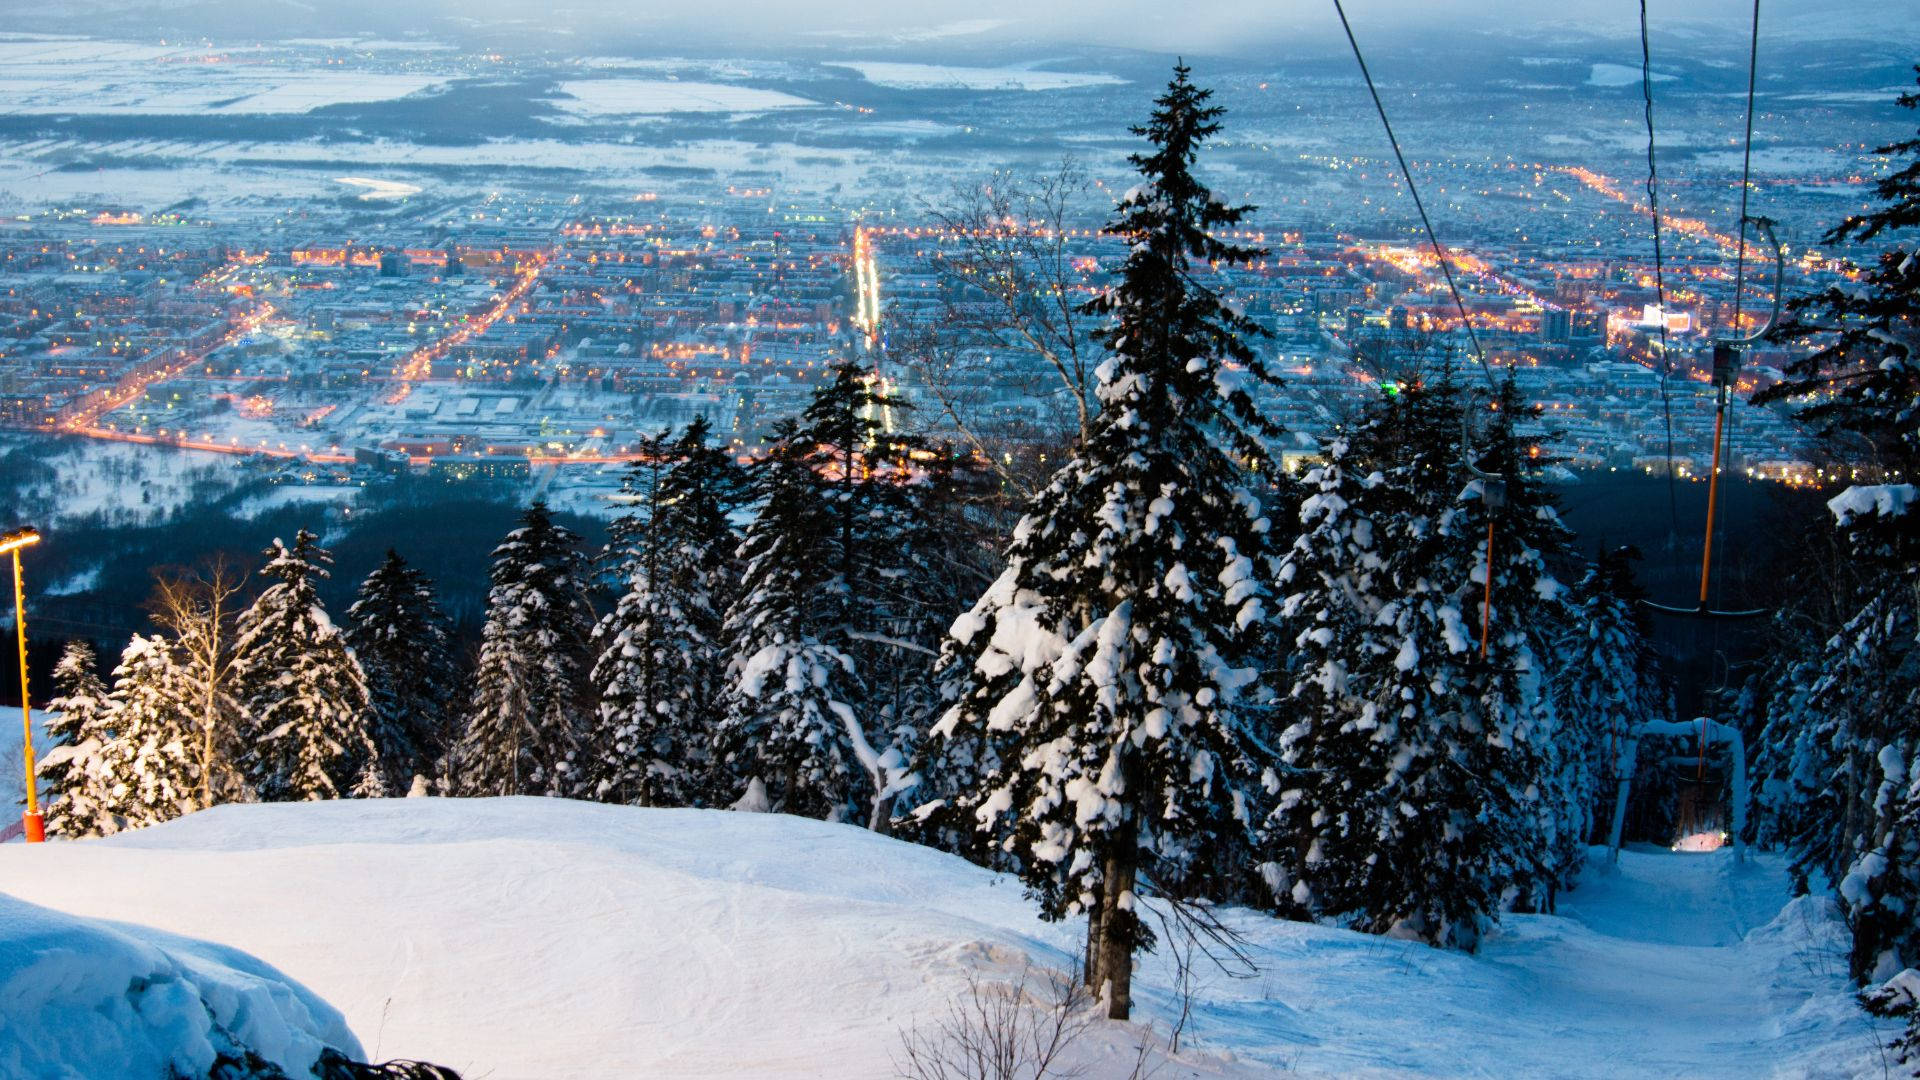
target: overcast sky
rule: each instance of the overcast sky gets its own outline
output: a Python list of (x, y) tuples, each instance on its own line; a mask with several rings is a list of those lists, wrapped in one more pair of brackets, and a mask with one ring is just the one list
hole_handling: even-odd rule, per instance
[[(812, 0), (614, 0), (558, 0), (562, 5), (607, 12), (609, 17), (639, 24), (692, 26), (759, 37), (774, 33), (806, 39), (862, 37), (961, 42), (1011, 38), (1143, 48), (1233, 52), (1294, 37), (1331, 38), (1339, 31), (1331, 0)], [(1636, 0), (1347, 0), (1347, 10), (1357, 30), (1370, 36), (1436, 29), (1578, 30), (1627, 35), (1637, 30)], [(1789, 34), (1855, 24), (1871, 36), (1879, 26), (1920, 27), (1920, 0), (1766, 0), (1762, 14), (1763, 32)], [(1656, 28), (1716, 23), (1743, 29), (1752, 12), (1752, 0), (1653, 0), (1649, 14)]]
[[(173, 32), (254, 38), (324, 34), (479, 34), (509, 45), (518, 40), (540, 48), (653, 38), (663, 50), (683, 41), (834, 48), (896, 44), (934, 54), (944, 45), (974, 50), (1000, 43), (1114, 46), (1164, 52), (1267, 54), (1292, 43), (1310, 50), (1344, 48), (1330, 0), (0, 0), (0, 32), (10, 27), (78, 33)], [(1624, 38), (1637, 32), (1637, 0), (1347, 0), (1347, 10), (1364, 42), (1383, 45), (1437, 31), (1515, 31), (1534, 38), (1564, 30)], [(1920, 0), (1764, 0), (1761, 26), (1769, 44), (1805, 37), (1856, 37), (1896, 48), (1920, 42)], [(1738, 42), (1751, 12), (1752, 0), (1650, 0), (1656, 33), (1714, 25)]]

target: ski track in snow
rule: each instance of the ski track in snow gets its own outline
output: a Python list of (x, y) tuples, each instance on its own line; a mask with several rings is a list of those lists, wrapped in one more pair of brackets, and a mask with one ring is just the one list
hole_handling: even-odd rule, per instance
[[(973, 973), (990, 980), (1074, 962), (1081, 926), (1039, 923), (1016, 883), (942, 854), (846, 827), (771, 815), (621, 808), (540, 799), (410, 800), (226, 807), (106, 841), (0, 846), (0, 889), (36, 904), (220, 942), (270, 963), (338, 1008), (371, 1054), (430, 1058), (492, 1080), (587, 1077), (891, 1078), (901, 1030), (937, 1019)], [(1891, 1031), (1854, 1007), (1844, 978), (1844, 935), (1822, 898), (1789, 900), (1780, 859), (1765, 854), (1737, 867), (1728, 851), (1698, 855), (1628, 850), (1618, 870), (1596, 864), (1555, 915), (1510, 916), (1474, 956), (1230, 910), (1261, 972), (1240, 980), (1203, 968), (1186, 1046), (1160, 1077), (1851, 1077), (1882, 1074), (1878, 1045)], [(1166, 1032), (1180, 1008), (1165, 950), (1142, 960), (1135, 1016)], [(1138, 1029), (1101, 1023), (1080, 1047), (1089, 1077), (1124, 1075)], [(17, 762), (17, 734), (0, 738), (0, 762)]]

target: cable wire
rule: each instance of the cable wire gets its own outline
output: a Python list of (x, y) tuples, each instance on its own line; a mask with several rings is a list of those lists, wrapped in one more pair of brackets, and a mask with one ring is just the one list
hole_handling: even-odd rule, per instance
[(1738, 224), (1734, 302), (1733, 332), (1736, 337), (1742, 336), (1741, 318), (1744, 278), (1744, 258), (1747, 246), (1746, 235), (1750, 186), (1757, 56), (1758, 27), (1760, 12), (1760, 0), (1753, 0), (1749, 57), (1749, 77), (1747, 86), (1745, 132)]
[[(1757, 73), (1757, 50), (1760, 0), (1753, 0), (1749, 49), (1749, 74), (1747, 91), (1745, 128), (1737, 239), (1733, 324), (1733, 332), (1736, 337), (1745, 337), (1741, 322), (1748, 213), (1755, 92)], [(1737, 378), (1729, 376), (1728, 385), (1720, 387), (1721, 407), (1727, 409), (1725, 444), (1729, 468), (1736, 414), (1729, 406)], [(1713, 584), (1714, 606), (1721, 607), (1725, 593), (1727, 576), (1724, 570)], [(1710, 644), (1714, 654), (1719, 656), (1721, 648), (1721, 627), (1716, 619), (1710, 633)], [(1723, 552), (1722, 562), (1725, 562), (1725, 515), (1721, 515), (1718, 543)]]
[(1668, 347), (1665, 305), (1661, 218), (1658, 199), (1654, 115), (1647, 8), (1646, 0), (1639, 0), (1639, 26), (1642, 51), (1642, 83), (1645, 125), (1647, 132), (1647, 178), (1645, 186), (1652, 221), (1659, 345), (1661, 361), (1659, 386), (1662, 400), (1665, 429), (1667, 482), (1670, 510), (1670, 545), (1678, 536), (1677, 499), (1674, 459), (1674, 439), (1670, 389), (1672, 365)]
[(1433, 226), (1391, 125), (1379, 94), (1340, 0), (1334, 0), (1335, 8), (1386, 133), (1421, 220), (1431, 247), (1440, 265), (1451, 295), (1474, 350), (1475, 357), (1491, 390), (1497, 394), (1497, 387), (1489, 370), (1486, 359), (1454, 278), (1448, 256), (1439, 243)]

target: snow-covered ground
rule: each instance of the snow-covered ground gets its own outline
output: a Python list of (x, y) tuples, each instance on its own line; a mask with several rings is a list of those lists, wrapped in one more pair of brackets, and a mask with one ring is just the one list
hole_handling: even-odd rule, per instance
[(0, 895), (0, 1002), (0, 1076), (22, 1078), (207, 1076), (218, 1054), (251, 1051), (295, 1075), (304, 1075), (327, 1047), (355, 1057), (361, 1051), (338, 1012), (267, 965), (233, 949), (141, 928), (81, 919)]
[(1121, 84), (1125, 81), (1111, 74), (1049, 71), (1025, 67), (982, 68), (899, 62), (862, 61), (832, 61), (829, 66), (852, 69), (871, 84), (898, 89), (1022, 90), (1041, 91)]
[(0, 38), (0, 115), (86, 114), (121, 115), (297, 114), (328, 105), (391, 100), (442, 86), (446, 79), (432, 75), (337, 69), (310, 70), (268, 62), (269, 58), (248, 49), (215, 51), (200, 47), (82, 39)]
[(692, 112), (756, 112), (771, 109), (815, 106), (816, 102), (776, 91), (717, 83), (668, 80), (609, 78), (562, 82), (558, 89), (567, 96), (555, 100), (558, 106), (569, 113), (597, 119), (641, 115)]
[[(370, 1057), (420, 1056), (494, 1079), (583, 1077), (891, 1077), (902, 1028), (936, 1019), (972, 976), (1011, 979), (1026, 964), (1069, 965), (1081, 927), (1038, 923), (1016, 884), (944, 855), (848, 827), (769, 815), (634, 809), (536, 799), (414, 800), (226, 807), (109, 841), (0, 847), (0, 883), (17, 898), (81, 916), (121, 920), (232, 947), (275, 967), (340, 1009)], [(1821, 901), (1787, 901), (1785, 873), (1771, 856), (1738, 868), (1728, 853), (1627, 852), (1619, 871), (1599, 871), (1552, 916), (1512, 917), (1477, 956), (1232, 912), (1260, 974), (1241, 980), (1202, 970), (1186, 1046), (1160, 1077), (1592, 1076), (1837, 1077), (1880, 1075), (1879, 1030), (1851, 1004), (1840, 959), (1841, 934)], [(1135, 1014), (1164, 1033), (1180, 1006), (1165, 953), (1145, 960)], [(1119, 1076), (1141, 1029), (1103, 1023), (1079, 1047), (1090, 1076)]]
[[(74, 439), (41, 446), (44, 461), (54, 469), (50, 478), (25, 487), (16, 508), (17, 519), (34, 521), (43, 528), (93, 514), (114, 525), (146, 524), (192, 502), (215, 500), (243, 482), (246, 475), (235, 467), (237, 459), (219, 453), (122, 443)], [(0, 440), (0, 446), (29, 444), (30, 435), (9, 435)]]

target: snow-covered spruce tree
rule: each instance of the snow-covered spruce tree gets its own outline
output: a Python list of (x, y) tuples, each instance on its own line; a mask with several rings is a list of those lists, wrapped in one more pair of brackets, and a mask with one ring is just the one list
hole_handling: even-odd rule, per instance
[[(1786, 402), (1797, 404), (1797, 416), (1827, 433), (1864, 445), (1881, 459), (1873, 463), (1911, 478), (1920, 457), (1920, 328), (1920, 250), (1910, 232), (1920, 225), (1920, 136), (1878, 148), (1876, 153), (1906, 160), (1904, 166), (1875, 182), (1880, 208), (1847, 218), (1822, 238), (1829, 247), (1880, 241), (1884, 246), (1872, 265), (1859, 268), (1859, 278), (1792, 301), (1792, 319), (1773, 336), (1814, 341), (1820, 347), (1786, 367), (1787, 377), (1754, 395), (1755, 403)], [(1898, 97), (1900, 107), (1920, 111), (1920, 93), (1909, 92)]]
[[(1552, 911), (1558, 891), (1573, 884), (1582, 866), (1598, 779), (1604, 771), (1600, 743), (1586, 728), (1591, 718), (1561, 711), (1550, 664), (1558, 634), (1567, 625), (1566, 590), (1554, 568), (1574, 563), (1573, 535), (1559, 517), (1556, 497), (1541, 478), (1541, 469), (1556, 462), (1544, 445), (1551, 436), (1537, 427), (1541, 408), (1524, 400), (1510, 371), (1493, 392), (1485, 435), (1473, 450), (1484, 473), (1463, 491), (1465, 526), (1474, 538), (1478, 563), (1470, 575), (1492, 606), (1483, 616), (1487, 686), (1481, 700), (1489, 718), (1487, 751), (1504, 781), (1514, 781), (1519, 818), (1505, 828), (1503, 859), (1509, 875), (1501, 899), (1502, 907), (1523, 911)], [(1490, 536), (1493, 579), (1491, 591), (1484, 588)]]
[(589, 709), (589, 641), (595, 618), (586, 597), (589, 570), (574, 533), (554, 521), (544, 502), (535, 501), (493, 554), (487, 614), (465, 731), (451, 758), (450, 778), (458, 793), (477, 796), (527, 794), (574, 796), (581, 793), (571, 774), (570, 760), (577, 751), (580, 727)]
[[(938, 664), (955, 613), (969, 607), (997, 577), (1004, 564), (997, 549), (1003, 532), (992, 528), (995, 479), (971, 457), (946, 444), (932, 443), (912, 451), (912, 484), (903, 491), (908, 503), (898, 519), (894, 565), (876, 576), (868, 607), (871, 631), (860, 633), (850, 645), (865, 686), (863, 714), (876, 744), (886, 743), (890, 781), (875, 806), (875, 827), (890, 832), (903, 824), (917, 841), (942, 840), (911, 817), (895, 815), (899, 799), (914, 800), (908, 789), (918, 784), (918, 776), (899, 767), (916, 758), (930, 722), (949, 706), (950, 666)], [(954, 843), (939, 843), (944, 849), (959, 850)]]
[[(1293, 656), (1275, 665), (1289, 684), (1278, 705), (1280, 762), (1268, 776), (1274, 806), (1264, 829), (1269, 860), (1262, 870), (1281, 910), (1292, 916), (1332, 917), (1359, 929), (1472, 948), (1486, 920), (1506, 906), (1547, 906), (1561, 877), (1551, 853), (1578, 793), (1565, 789), (1555, 712), (1542, 676), (1539, 634), (1552, 625), (1551, 601), (1558, 593), (1541, 553), (1564, 542), (1564, 530), (1521, 463), (1525, 457), (1507, 416), (1519, 414), (1511, 390), (1472, 454), (1492, 480), (1468, 470), (1461, 439), (1464, 393), (1444, 374), (1374, 401), (1354, 429), (1329, 442), (1326, 465), (1310, 474), (1299, 535), (1277, 574), (1283, 645)], [(1488, 521), (1494, 536), (1491, 618), (1486, 615)]]
[(127, 646), (115, 671), (112, 696), (115, 736), (102, 751), (107, 785), (102, 800), (102, 811), (113, 818), (117, 829), (141, 827), (177, 818), (195, 809), (201, 779), (195, 750), (200, 734), (194, 690), (183, 677), (181, 666), (165, 638), (136, 635)]
[(383, 781), (368, 783), (363, 779), (380, 765), (370, 731), (372, 719), (365, 674), (342, 633), (321, 605), (316, 584), (328, 576), (332, 557), (311, 532), (301, 529), (291, 548), (276, 538), (266, 552), (268, 562), (262, 573), (274, 580), (241, 615), (237, 625), (235, 687), (252, 723), (243, 767), (260, 798), (267, 801), (321, 800), (385, 790)]
[(96, 670), (97, 658), (92, 646), (82, 639), (69, 642), (53, 672), (55, 695), (45, 703), (45, 730), (51, 744), (36, 766), (48, 832), (70, 838), (105, 835), (116, 827), (109, 812), (107, 750), (115, 734), (115, 704)]
[(1258, 253), (1215, 238), (1249, 211), (1221, 204), (1189, 170), (1200, 145), (1218, 130), (1221, 111), (1180, 65), (1143, 128), (1152, 151), (1132, 156), (1143, 181), (1120, 201), (1110, 230), (1132, 244), (1116, 285), (1088, 305), (1108, 321), (1098, 336), (1108, 355), (1096, 372), (1099, 411), (1078, 454), (1033, 501), (1015, 530), (1004, 574), (951, 630), (966, 682), (930, 734), (924, 761), (955, 758), (954, 743), (982, 772), (979, 787), (954, 792), (943, 811), (972, 819), (994, 837), (1001, 864), (1019, 873), (1047, 918), (1088, 917), (1087, 976), (1116, 1019), (1129, 1015), (1132, 954), (1154, 940), (1139, 914), (1137, 892), (1146, 887), (1178, 892), (1189, 870), (1219, 848), (1246, 841), (1254, 779), (1237, 693), (1253, 677), (1241, 632), (1267, 618), (1257, 569), (1268, 526), (1248, 472), (1272, 468), (1264, 440), (1274, 432), (1249, 395), (1248, 383), (1268, 376), (1244, 340), (1259, 331), (1195, 279), (1195, 265), (1243, 263)]
[(1615, 767), (1630, 735), (1645, 721), (1662, 716), (1664, 696), (1657, 676), (1658, 662), (1648, 638), (1648, 627), (1637, 601), (1643, 596), (1634, 580), (1632, 565), (1641, 555), (1635, 548), (1622, 548), (1602, 553), (1565, 596), (1565, 616), (1551, 635), (1550, 676), (1563, 725), (1559, 742), (1565, 760), (1564, 809), (1567, 827), (1559, 834), (1555, 860), (1561, 879), (1569, 883), (1584, 858), (1584, 847), (1597, 839), (1596, 828), (1606, 826), (1594, 816), (1611, 807), (1612, 790), (1603, 790), (1603, 782), (1617, 775)]
[(454, 674), (446, 620), (435, 598), (431, 582), (390, 548), (381, 564), (362, 582), (355, 601), (347, 610), (346, 642), (365, 673), (371, 716), (371, 733), (384, 782), (382, 795), (403, 795), (415, 776), (428, 774), (448, 748), (452, 736), (450, 720)]
[(693, 805), (711, 768), (710, 752), (717, 730), (724, 669), (720, 648), (723, 607), (734, 588), (734, 552), (740, 540), (728, 517), (748, 497), (745, 472), (723, 448), (710, 443), (711, 428), (704, 416), (696, 416), (678, 440), (661, 436), (645, 439), (625, 485), (637, 507), (613, 530), (621, 548), (609, 548), (626, 589), (593, 631), (597, 654), (591, 678), (600, 700), (579, 753), (579, 780), (586, 795), (611, 802), (657, 806)]
[(739, 549), (745, 563), (739, 596), (728, 612), (724, 632), (732, 658), (717, 750), (720, 784), (735, 796), (761, 788), (775, 811), (879, 825), (888, 817), (882, 799), (900, 772), (899, 753), (877, 734), (862, 660), (887, 645), (892, 605), (908, 576), (912, 548), (905, 538), (919, 512), (915, 489), (923, 483), (910, 456), (917, 442), (887, 432), (884, 414), (903, 407), (870, 372), (850, 362), (837, 365), (798, 418), (776, 426), (771, 450), (758, 467), (754, 491), (760, 507)]
[[(1818, 674), (1803, 698), (1787, 692), (1770, 701), (1762, 809), (1785, 803), (1791, 815), (1790, 839), (1804, 868), (1822, 870), (1835, 885), (1853, 935), (1849, 970), (1859, 980), (1883, 980), (1920, 961), (1920, 815), (1912, 812), (1920, 770), (1920, 736), (1913, 721), (1920, 712), (1920, 502), (1913, 480), (1920, 465), (1920, 261), (1911, 230), (1920, 225), (1920, 137), (1882, 148), (1881, 152), (1905, 159), (1905, 166), (1878, 181), (1879, 208), (1845, 220), (1824, 238), (1828, 245), (1880, 241), (1885, 249), (1855, 280), (1798, 301), (1784, 335), (1814, 340), (1820, 348), (1787, 368), (1789, 378), (1755, 396), (1757, 401), (1786, 400), (1837, 440), (1865, 443), (1887, 482), (1852, 487), (1828, 503), (1847, 542), (1849, 561), (1863, 573), (1856, 614), (1821, 649), (1811, 670)], [(1920, 109), (1920, 93), (1900, 96), (1901, 107)]]

